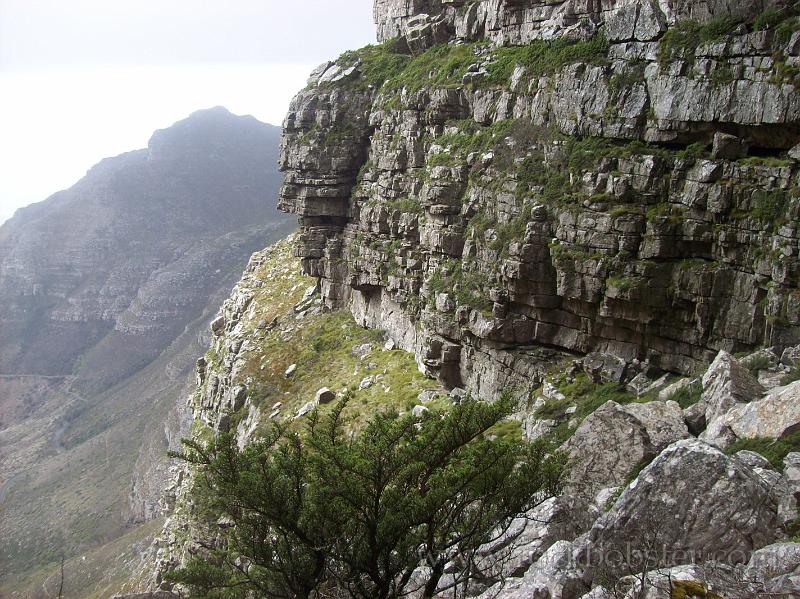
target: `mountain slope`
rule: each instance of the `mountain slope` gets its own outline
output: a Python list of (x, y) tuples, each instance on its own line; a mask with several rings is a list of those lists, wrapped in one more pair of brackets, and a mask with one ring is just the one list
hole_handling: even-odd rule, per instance
[(158, 489), (166, 472), (165, 451), (186, 423), (175, 406), (180, 404), (197, 354), (205, 344), (206, 325), (253, 251), (289, 233), (293, 223), (274, 209), (280, 178), (275, 167), (280, 129), (218, 108), (201, 111), (153, 135), (147, 148), (102, 161), (73, 187), (22, 210), (0, 228), (0, 424), (0, 498), (4, 515), (0, 524), (0, 558), (5, 582), (57, 558), (62, 550), (69, 554), (118, 537), (128, 524), (157, 516)]

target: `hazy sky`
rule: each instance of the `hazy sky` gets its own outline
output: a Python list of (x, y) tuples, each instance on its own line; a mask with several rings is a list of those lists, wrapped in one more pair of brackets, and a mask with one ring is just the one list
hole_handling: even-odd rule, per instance
[(236, 114), (252, 114), (260, 120), (280, 125), (291, 97), (304, 86), (308, 73), (323, 60), (374, 41), (371, 0), (0, 0), (0, 224), (16, 209), (72, 185), (99, 159), (146, 146), (150, 134), (200, 109), (222, 104)]

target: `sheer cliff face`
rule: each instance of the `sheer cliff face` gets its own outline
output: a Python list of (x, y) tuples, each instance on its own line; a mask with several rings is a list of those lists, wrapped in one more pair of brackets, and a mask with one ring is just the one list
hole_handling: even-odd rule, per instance
[(377, 0), (374, 12), (382, 41), (400, 34), (397, 42), (348, 54), (316, 71), (305, 90), (295, 97), (286, 120), (280, 160), (287, 177), (279, 207), (301, 217), (299, 250), (306, 272), (321, 279), (324, 298), (330, 306), (348, 305), (361, 323), (386, 329), (431, 374), (489, 397), (505, 386), (536, 386), (548, 352), (610, 352), (625, 360), (690, 373), (721, 349), (735, 351), (800, 342), (798, 256), (800, 97), (796, 89), (800, 33), (784, 4), (741, 2), (398, 2)]
[(158, 516), (158, 499), (167, 473), (166, 449), (186, 433), (186, 417), (173, 410), (179, 398), (182, 408), (195, 361), (207, 344), (207, 324), (237, 279), (252, 252), (287, 235), (295, 222), (274, 207), (281, 179), (276, 164), (280, 129), (218, 108), (202, 111), (153, 135), (148, 148), (102, 161), (73, 187), (22, 210), (0, 228), (0, 498), (4, 512), (0, 524), (0, 560), (7, 566), (0, 577), (0, 594), (13, 588), (12, 576), (33, 571), (63, 548), (67, 556), (118, 537), (129, 523)]
[(633, 29), (641, 20), (655, 17), (667, 24), (686, 19), (705, 21), (718, 17), (730, 17), (746, 20), (755, 18), (767, 9), (784, 6), (792, 3), (784, 0), (755, 0), (747, 2), (736, 0), (562, 0), (374, 0), (374, 14), (379, 42), (401, 36), (413, 39), (435, 32), (444, 42), (453, 37), (477, 39), (485, 38), (500, 44), (521, 44), (536, 39), (547, 39), (581, 30), (590, 31), (612, 21)]

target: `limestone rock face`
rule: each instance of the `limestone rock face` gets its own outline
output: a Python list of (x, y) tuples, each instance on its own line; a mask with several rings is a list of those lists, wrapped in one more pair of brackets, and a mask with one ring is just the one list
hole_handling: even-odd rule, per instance
[(516, 0), (509, 2), (453, 0), (374, 0), (374, 16), (378, 29), (378, 40), (383, 41), (404, 35), (416, 42), (412, 47), (422, 50), (454, 33), (465, 39), (481, 39), (485, 37), (497, 43), (522, 44), (537, 39), (548, 39), (559, 36), (591, 36), (598, 28), (606, 30), (609, 39), (617, 41), (650, 41), (656, 39), (666, 28), (667, 24), (682, 19), (690, 18), (707, 21), (715, 17), (753, 18), (768, 8), (782, 5), (781, 0), (759, 0), (752, 2), (737, 0), (720, 0), (678, 3), (650, 0), (616, 0), (608, 3), (574, 2), (559, 0), (543, 2), (539, 0)]
[[(710, 362), (721, 350), (730, 353), (772, 346), (778, 354), (800, 342), (800, 300), (794, 292), (798, 279), (798, 165), (785, 153), (800, 142), (800, 100), (791, 85), (782, 83), (780, 62), (796, 63), (799, 44), (746, 24), (697, 47), (679, 48), (666, 32), (688, 17), (703, 22), (726, 15), (750, 19), (775, 2), (486, 2), (376, 1), (375, 14), (381, 41), (401, 35), (399, 42), (382, 48), (400, 66), (382, 79), (366, 51), (345, 56), (336, 65), (337, 82), (324, 77), (334, 66), (324, 65), (292, 103), (286, 121), (280, 161), (286, 176), (279, 207), (301, 218), (299, 253), (306, 273), (319, 278), (327, 307), (347, 306), (364, 326), (384, 328), (399, 347), (416, 352), (421, 369), (447, 384), (489, 399), (508, 387), (534, 389), (549, 365), (566, 351), (591, 356), (585, 367), (602, 380), (626, 380), (649, 368), (689, 374)], [(569, 39), (587, 58), (563, 59), (548, 54), (556, 66), (525, 65), (512, 46), (535, 41), (545, 49)], [(425, 72), (404, 71), (408, 50), (419, 56)], [(728, 403), (702, 411), (707, 421), (733, 406)]]
[[(650, 547), (665, 548), (657, 566), (667, 567), (686, 563), (689, 553), (701, 560), (714, 560), (730, 564), (747, 563), (755, 550), (779, 538), (778, 506), (769, 483), (742, 462), (701, 441), (688, 439), (675, 443), (662, 452), (623, 493), (611, 510), (599, 518), (590, 533), (592, 559), (596, 563), (611, 552), (627, 548), (637, 551), (640, 559)], [(603, 567), (621, 576), (631, 564), (611, 564), (606, 560)]]

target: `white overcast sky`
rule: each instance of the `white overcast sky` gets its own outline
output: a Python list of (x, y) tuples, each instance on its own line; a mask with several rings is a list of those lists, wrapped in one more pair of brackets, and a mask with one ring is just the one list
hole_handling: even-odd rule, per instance
[(73, 184), (99, 159), (146, 146), (152, 131), (168, 126), (198, 109), (221, 105), (238, 114), (251, 114), (262, 121), (280, 125), (291, 97), (303, 87), (309, 72), (324, 60), (375, 41), (371, 0), (0, 0), (0, 224), (17, 208), (42, 199)]

